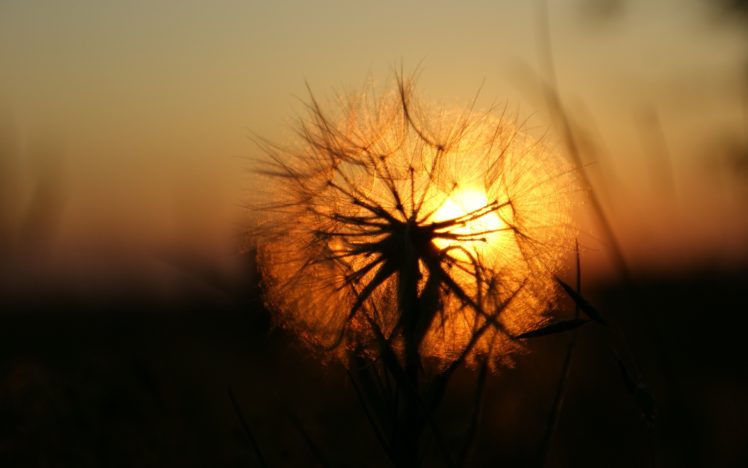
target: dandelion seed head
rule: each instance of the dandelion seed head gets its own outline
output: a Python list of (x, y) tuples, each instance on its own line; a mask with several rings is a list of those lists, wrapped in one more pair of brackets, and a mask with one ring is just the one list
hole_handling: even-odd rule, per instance
[(505, 113), (448, 110), (416, 104), (409, 84), (400, 82), (396, 92), (378, 95), (370, 89), (358, 95), (341, 98), (329, 113), (312, 98), (308, 118), (301, 120), (296, 143), (283, 147), (266, 144), (267, 162), (258, 170), (268, 178), (255, 234), (267, 305), (275, 312), (277, 322), (298, 334), (304, 342), (344, 353), (351, 349), (375, 351), (377, 339), (386, 339), (398, 350), (411, 313), (402, 303), (402, 283), (410, 281), (417, 287), (417, 323), (411, 327), (418, 335), (421, 356), (448, 363), (465, 355), (468, 361), (484, 355), (493, 363), (503, 363), (522, 346), (510, 337), (541, 324), (558, 294), (552, 277), (562, 266), (576, 235), (569, 215), (576, 186), (570, 165), (538, 139), (529, 136)]

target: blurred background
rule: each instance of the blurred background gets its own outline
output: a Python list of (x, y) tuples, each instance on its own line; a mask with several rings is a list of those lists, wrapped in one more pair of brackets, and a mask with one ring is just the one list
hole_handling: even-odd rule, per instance
[[(481, 89), (477, 108), (504, 105), (563, 152), (567, 146), (544, 93), (550, 83), (563, 104), (586, 172), (617, 240), (602, 232), (588, 200), (581, 199), (577, 208), (585, 295), (619, 323), (659, 406), (655, 425), (642, 418), (625, 388), (604, 337), (593, 329), (582, 332), (559, 432), (551, 447), (553, 466), (733, 466), (748, 465), (748, 371), (743, 348), (748, 287), (748, 9), (743, 0), (578, 0), (538, 2), (379, 2), (369, 6), (337, 1), (90, 1), (1, 0), (0, 5), (0, 401), (0, 462), (5, 466), (247, 466), (257, 462), (225, 391), (232, 387), (269, 459), (277, 465), (303, 466), (314, 461), (305, 441), (313, 438), (335, 467), (363, 458), (375, 466), (383, 461), (340, 368), (304, 357), (292, 338), (273, 328), (258, 293), (252, 255), (239, 249), (243, 227), (252, 222), (245, 206), (256, 189), (251, 158), (262, 157), (251, 135), (283, 143), (293, 136), (293, 117), (303, 112), (307, 83), (322, 102), (370, 82), (386, 88), (400, 68), (418, 72), (417, 92), (424, 100), (462, 107)], [(474, 464), (532, 465), (557, 379), (566, 337), (541, 341), (511, 369), (490, 377), (483, 427), (474, 449)], [(459, 434), (462, 399), (476, 376), (467, 370), (455, 384), (454, 409), (445, 408), (444, 426)], [(618, 242), (628, 273), (610, 255)]]

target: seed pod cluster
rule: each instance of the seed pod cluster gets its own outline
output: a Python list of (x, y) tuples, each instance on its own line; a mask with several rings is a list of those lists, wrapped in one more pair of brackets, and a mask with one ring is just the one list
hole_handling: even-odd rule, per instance
[(571, 222), (571, 204), (577, 188), (571, 166), (541, 140), (530, 136), (504, 112), (452, 111), (415, 102), (411, 85), (399, 79), (393, 93), (376, 94), (372, 89), (342, 99), (328, 112), (312, 96), (307, 117), (300, 121), (297, 141), (282, 146), (263, 142), (265, 156), (257, 169), (264, 190), (262, 202), (256, 204), (257, 226), (251, 233), (257, 247), (266, 302), (279, 324), (294, 331), (307, 343), (343, 355), (351, 350), (376, 356), (384, 341), (403, 359), (407, 342), (415, 344), (419, 357), (445, 363), (485, 356), (494, 364), (505, 362), (521, 345), (511, 337), (543, 324), (559, 292), (554, 279), (574, 245), (575, 232)]

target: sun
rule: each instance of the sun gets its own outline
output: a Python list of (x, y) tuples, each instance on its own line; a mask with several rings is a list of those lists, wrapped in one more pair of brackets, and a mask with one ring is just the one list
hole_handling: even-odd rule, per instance
[(457, 221), (452, 227), (443, 231), (444, 237), (435, 237), (433, 242), (441, 251), (448, 251), (454, 259), (469, 261), (468, 253), (482, 257), (494, 257), (501, 254), (502, 247), (509, 239), (509, 227), (500, 216), (501, 208), (497, 202), (489, 201), (488, 197), (484, 191), (472, 186), (457, 190), (445, 199), (432, 215), (431, 220), (436, 223), (447, 221)]

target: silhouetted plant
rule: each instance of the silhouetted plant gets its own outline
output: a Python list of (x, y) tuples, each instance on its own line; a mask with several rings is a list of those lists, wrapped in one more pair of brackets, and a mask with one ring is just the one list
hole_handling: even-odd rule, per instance
[(417, 104), (410, 83), (399, 77), (395, 91), (379, 96), (371, 90), (342, 99), (337, 114), (328, 114), (312, 95), (308, 117), (298, 125), (299, 142), (283, 146), (261, 141), (267, 155), (257, 172), (268, 177), (263, 186), (268, 187), (255, 234), (266, 301), (281, 325), (292, 330), (313, 348), (343, 359), (378, 438), (396, 466), (417, 466), (421, 459), (420, 446), (425, 429), (430, 428), (448, 464), (453, 463), (432, 419), (454, 370), (466, 363), (486, 369), (510, 362), (511, 354), (523, 348), (517, 339), (574, 328), (584, 321), (549, 323), (548, 309), (556, 301), (559, 290), (555, 276), (573, 245), (575, 233), (570, 221), (571, 195), (576, 189), (570, 165), (502, 112), (451, 111)]

